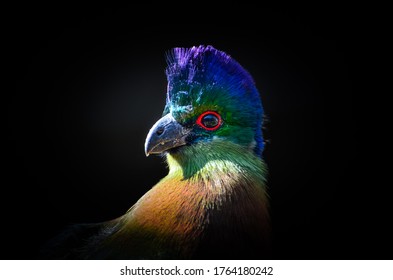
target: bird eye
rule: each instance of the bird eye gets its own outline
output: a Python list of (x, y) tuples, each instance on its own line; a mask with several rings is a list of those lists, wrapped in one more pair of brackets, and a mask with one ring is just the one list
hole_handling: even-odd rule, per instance
[(198, 125), (207, 130), (213, 131), (214, 130), (218, 129), (222, 122), (221, 116), (217, 113), (212, 111), (208, 111), (203, 113), (198, 117), (198, 118), (196, 122)]

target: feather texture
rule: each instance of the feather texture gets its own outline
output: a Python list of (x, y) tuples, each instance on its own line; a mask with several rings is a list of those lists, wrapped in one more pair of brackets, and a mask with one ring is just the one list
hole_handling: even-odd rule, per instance
[(259, 93), (251, 76), (238, 62), (225, 53), (210, 46), (200, 46), (187, 49), (183, 48), (174, 48), (167, 56), (168, 66), (166, 70), (168, 83), (167, 94), (167, 100), (164, 115), (170, 112), (179, 122), (188, 123), (194, 123), (194, 117), (209, 109), (219, 112), (225, 120), (224, 126), (215, 135), (226, 137), (231, 136), (231, 140), (246, 146), (252, 145), (256, 155), (261, 156), (264, 146), (262, 131), (262, 121), (263, 109)]
[[(261, 157), (263, 146), (263, 139), (261, 130), (263, 110), (259, 94), (249, 73), (228, 55), (209, 46), (200, 46), (188, 49), (176, 48), (167, 55), (168, 67), (166, 71), (168, 82), (167, 102), (164, 111), (164, 117), (155, 124), (149, 134), (145, 147), (147, 155), (150, 151), (164, 152), (169, 168), (169, 174), (159, 182), (122, 216), (112, 221), (100, 224), (79, 226), (76, 232), (68, 231), (60, 239), (70, 249), (63, 257), (70, 258), (97, 259), (257, 259), (270, 257), (270, 235), (269, 208), (265, 177), (267, 172), (265, 164)], [(218, 128), (212, 129), (205, 129), (195, 120), (212, 112), (221, 118)], [(61, 253), (54, 256), (58, 259)], [(75, 237), (80, 236), (83, 241)]]
[[(270, 230), (269, 225), (268, 204), (264, 176), (267, 168), (259, 158), (235, 144), (222, 142), (218, 151), (210, 152), (205, 149), (205, 145), (195, 146), (197, 156), (201, 154), (206, 156), (189, 157), (185, 155), (168, 156), (168, 162), (170, 166), (170, 173), (139, 200), (128, 212), (117, 221), (115, 226), (116, 230), (106, 230), (109, 234), (99, 242), (93, 240), (85, 258), (127, 258), (165, 259), (172, 258), (176, 259), (199, 258), (205, 259), (216, 258), (257, 258), (266, 257), (268, 252)], [(191, 161), (186, 164), (180, 161), (186, 158)], [(189, 149), (186, 153), (194, 153)]]

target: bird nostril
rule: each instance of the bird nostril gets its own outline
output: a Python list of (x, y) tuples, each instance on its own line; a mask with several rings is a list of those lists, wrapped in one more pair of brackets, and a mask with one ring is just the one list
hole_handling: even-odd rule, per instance
[(159, 128), (156, 132), (156, 133), (159, 137), (164, 131), (164, 128), (162, 127), (163, 128)]

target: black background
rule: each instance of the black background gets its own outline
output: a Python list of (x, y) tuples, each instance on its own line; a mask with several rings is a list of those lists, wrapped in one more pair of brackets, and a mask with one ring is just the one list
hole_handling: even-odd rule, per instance
[(264, 134), (267, 141), (264, 157), (269, 167), (269, 187), (274, 235), (274, 259), (363, 259), (384, 258), (387, 253), (368, 242), (375, 227), (370, 223), (364, 225), (367, 214), (353, 189), (359, 184), (356, 166), (358, 145), (354, 134), (356, 127), (353, 111), (352, 79), (350, 73), (352, 18), (348, 11), (323, 8), (310, 11), (299, 9), (266, 9), (249, 6), (235, 6), (232, 10), (205, 8), (192, 13), (192, 7), (177, 11), (163, 11), (158, 15), (129, 6), (113, 8), (73, 7), (33, 7), (20, 9), (10, 24), (13, 28), (11, 44), (16, 76), (16, 92), (6, 96), (7, 126), (6, 166), (2, 200), (6, 207), (3, 231), (6, 235), (1, 257), (5, 259), (34, 259), (41, 244), (71, 223), (104, 221), (120, 216), (167, 172), (164, 161), (159, 157), (145, 157), (143, 145), (148, 130), (160, 116), (164, 107), (166, 87), (165, 66), (165, 52), (174, 47), (190, 47), (194, 45), (211, 45), (228, 53), (251, 73), (260, 92), (268, 121)]

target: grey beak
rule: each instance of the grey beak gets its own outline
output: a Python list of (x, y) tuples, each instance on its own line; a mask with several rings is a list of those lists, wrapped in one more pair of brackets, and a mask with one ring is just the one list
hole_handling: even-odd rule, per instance
[(165, 151), (175, 147), (181, 146), (187, 144), (185, 139), (190, 131), (189, 129), (186, 129), (177, 122), (170, 113), (169, 113), (157, 121), (150, 130), (147, 136), (145, 143), (145, 153), (147, 157), (151, 154), (159, 154)]

